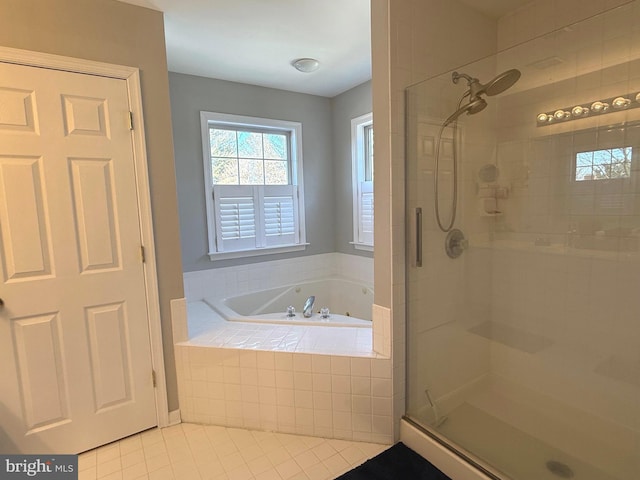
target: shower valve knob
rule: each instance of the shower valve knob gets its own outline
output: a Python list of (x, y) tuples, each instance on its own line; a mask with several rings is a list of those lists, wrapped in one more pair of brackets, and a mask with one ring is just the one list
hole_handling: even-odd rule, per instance
[(458, 229), (452, 229), (448, 234), (445, 240), (445, 250), (447, 254), (450, 258), (457, 258), (462, 254), (464, 250), (468, 249), (469, 243), (462, 232)]

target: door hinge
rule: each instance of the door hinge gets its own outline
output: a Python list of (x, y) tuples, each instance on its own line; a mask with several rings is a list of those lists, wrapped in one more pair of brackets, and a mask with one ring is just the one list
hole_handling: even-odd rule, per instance
[(157, 387), (156, 373), (155, 370), (152, 370), (152, 381), (154, 389), (156, 387)]
[(142, 263), (145, 263), (146, 261), (145, 247), (142, 245), (140, 246), (141, 252), (141, 259)]
[(131, 110), (129, 113), (129, 128), (130, 130), (134, 130), (133, 113)]

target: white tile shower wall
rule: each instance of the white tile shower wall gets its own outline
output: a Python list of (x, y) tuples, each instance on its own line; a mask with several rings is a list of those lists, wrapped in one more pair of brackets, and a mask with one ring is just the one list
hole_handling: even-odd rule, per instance
[(380, 443), (392, 443), (393, 435), (391, 361), (387, 359), (359, 358), (354, 357), (229, 349), (176, 345), (176, 359), (182, 420), (189, 422), (247, 428)]
[(184, 278), (185, 297), (188, 302), (197, 301), (207, 297), (226, 297), (265, 289), (265, 286), (281, 286), (312, 279), (330, 276), (341, 276), (346, 277), (369, 284), (373, 284), (373, 260), (369, 258), (338, 253), (330, 253), (317, 255), (237, 266), (212, 269), (185, 273)]
[[(631, 181), (617, 180), (596, 188), (573, 181), (573, 155), (624, 134), (626, 143), (635, 145), (638, 141), (632, 128), (625, 130), (606, 129), (588, 130), (605, 124), (595, 118), (587, 119), (579, 126), (569, 124), (541, 134), (524, 115), (531, 111), (544, 111), (545, 107), (607, 96), (616, 91), (630, 91), (639, 85), (633, 64), (637, 41), (636, 19), (640, 2), (609, 0), (582, 2), (578, 0), (540, 0), (499, 19), (499, 44), (501, 48), (527, 41), (553, 29), (563, 28), (563, 34), (571, 34), (571, 41), (565, 39), (554, 53), (561, 59), (574, 58), (570, 71), (561, 67), (549, 68), (545, 75), (551, 83), (543, 87), (552, 95), (522, 94), (518, 104), (507, 104), (511, 113), (499, 132), (501, 141), (497, 150), (501, 174), (512, 180), (513, 189), (503, 218), (512, 232), (493, 247), (491, 298), (493, 328), (508, 325), (511, 337), (491, 346), (492, 371), (502, 377), (612, 422), (640, 430), (637, 409), (640, 368), (637, 345), (640, 332), (637, 316), (640, 306), (637, 290), (640, 280), (638, 252), (625, 250), (627, 240), (638, 241), (625, 233), (625, 227), (638, 225), (626, 202), (637, 205), (639, 197)], [(532, 41), (517, 48), (522, 64), (531, 64), (540, 57), (539, 43)], [(625, 3), (630, 5), (607, 13), (605, 19), (594, 17), (568, 29), (562, 27)], [(619, 206), (606, 212), (600, 206), (604, 197), (625, 199)], [(534, 241), (538, 238), (552, 242), (550, 246), (537, 246)], [(572, 238), (592, 243), (572, 246)], [(619, 233), (605, 236), (595, 235), (606, 230)], [(593, 58), (583, 53), (589, 51), (601, 52)], [(538, 343), (540, 348), (522, 348)], [(606, 124), (617, 123), (610, 116)]]
[[(405, 401), (405, 315), (407, 306), (405, 302), (405, 119), (405, 87), (440, 73), (495, 52), (496, 24), (494, 20), (484, 16), (460, 3), (443, 0), (374, 0), (372, 4), (372, 39), (374, 110), (376, 117), (376, 149), (380, 143), (380, 155), (376, 155), (376, 170), (384, 173), (376, 181), (376, 218), (383, 219), (376, 223), (376, 272), (390, 272), (391, 279), (375, 283), (392, 290), (390, 301), (378, 303), (391, 307), (391, 320), (393, 332), (394, 380), (394, 409), (398, 426)], [(452, 25), (457, 25), (459, 34), (450, 39), (446, 33)], [(431, 48), (443, 38), (449, 38), (446, 48)]]
[[(637, 340), (640, 334), (636, 313), (640, 310), (640, 299), (635, 291), (640, 283), (639, 257), (609, 252), (567, 249), (558, 253), (526, 252), (505, 248), (494, 250), (492, 301), (494, 323), (512, 328), (511, 341), (517, 333), (521, 338), (516, 345), (506, 340), (492, 347), (492, 370), (505, 378), (576, 405), (586, 411), (599, 412), (604, 417), (640, 429), (640, 421), (636, 420), (640, 364), (638, 360)], [(522, 348), (527, 338), (537, 341), (542, 347), (533, 349)], [(605, 398), (609, 406), (603, 414), (601, 406)]]
[[(628, 3), (629, 0), (539, 0), (528, 3), (522, 7), (498, 19), (498, 48), (502, 50), (574, 23), (596, 15), (608, 9)], [(614, 24), (612, 28), (618, 28)]]

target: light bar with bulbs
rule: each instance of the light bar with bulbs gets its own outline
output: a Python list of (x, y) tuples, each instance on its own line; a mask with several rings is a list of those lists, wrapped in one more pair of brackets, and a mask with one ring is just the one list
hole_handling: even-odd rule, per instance
[(640, 107), (640, 93), (632, 93), (613, 97), (584, 104), (567, 107), (544, 113), (539, 113), (536, 118), (538, 128), (539, 127), (556, 124), (564, 122), (606, 114)]

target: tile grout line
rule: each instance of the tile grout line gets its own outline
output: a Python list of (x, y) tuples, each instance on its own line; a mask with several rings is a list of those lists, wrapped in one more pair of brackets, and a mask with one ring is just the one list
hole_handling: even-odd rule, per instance
[[(173, 427), (149, 430), (79, 455), (84, 466), (79, 473), (79, 480), (133, 480), (138, 479), (161, 480), (195, 480), (199, 478), (227, 480), (242, 478), (249, 480), (273, 479), (278, 480), (329, 480), (351, 469), (386, 449), (387, 445), (244, 429), (182, 423)], [(204, 477), (201, 468), (203, 455), (210, 461), (209, 465), (218, 467), (219, 475), (210, 471)], [(126, 465), (122, 460), (138, 453), (143, 460)], [(161, 461), (159, 468), (151, 469), (153, 461)], [(120, 469), (115, 469), (116, 459)], [(100, 465), (105, 466), (100, 474)], [(144, 473), (140, 466), (144, 463)]]

